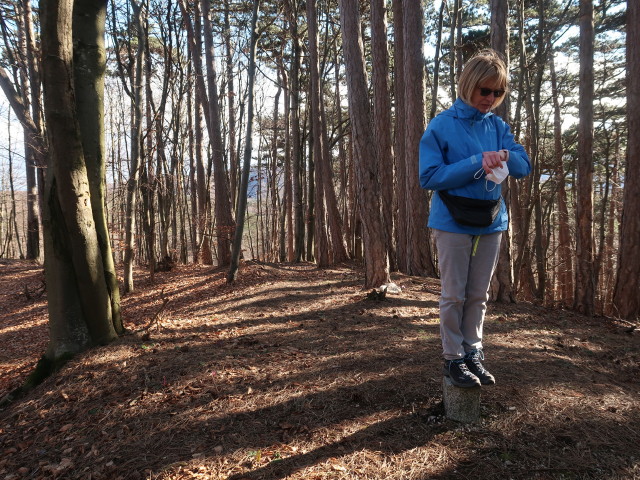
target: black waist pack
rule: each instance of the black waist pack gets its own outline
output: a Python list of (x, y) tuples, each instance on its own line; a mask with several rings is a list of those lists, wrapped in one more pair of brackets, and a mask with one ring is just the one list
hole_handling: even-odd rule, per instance
[(452, 195), (444, 191), (437, 191), (440, 197), (455, 221), (461, 225), (475, 227), (488, 227), (494, 222), (500, 210), (500, 205), (501, 197), (495, 200), (474, 199), (470, 198)]

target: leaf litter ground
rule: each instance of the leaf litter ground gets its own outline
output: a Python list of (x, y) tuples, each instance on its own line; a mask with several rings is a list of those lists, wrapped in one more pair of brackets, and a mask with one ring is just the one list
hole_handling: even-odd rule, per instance
[[(396, 275), (392, 276), (403, 292), (380, 301), (367, 298), (359, 267), (349, 264), (322, 271), (309, 264), (264, 264), (249, 261), (242, 265), (238, 283), (226, 285), (223, 271), (192, 265), (157, 274), (152, 282), (144, 272), (138, 272), (135, 293), (123, 297), (124, 320), (130, 333), (113, 344), (81, 354), (28, 395), (0, 412), (0, 480), (33, 479), (441, 479), (458, 478), (621, 479), (640, 478), (640, 377), (638, 333), (626, 324), (528, 304), (490, 305), (485, 328), (486, 364), (497, 377), (497, 386), (482, 389), (482, 421), (474, 425), (460, 425), (443, 417), (438, 316), (438, 280)], [(0, 397), (21, 384), (47, 345), (46, 294), (42, 294), (42, 267), (25, 262), (6, 262), (0, 265)]]

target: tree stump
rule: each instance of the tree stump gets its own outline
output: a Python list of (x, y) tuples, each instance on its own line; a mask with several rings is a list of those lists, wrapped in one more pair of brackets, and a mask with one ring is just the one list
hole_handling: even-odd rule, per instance
[(474, 423), (479, 421), (480, 417), (480, 387), (464, 388), (457, 387), (451, 382), (450, 378), (445, 376), (443, 379), (443, 400), (446, 417), (453, 420), (463, 423)]

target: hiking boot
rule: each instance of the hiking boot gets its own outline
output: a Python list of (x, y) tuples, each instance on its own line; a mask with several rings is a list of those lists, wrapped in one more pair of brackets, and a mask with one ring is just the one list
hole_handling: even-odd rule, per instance
[(491, 385), (495, 384), (495, 378), (490, 372), (485, 369), (480, 360), (484, 360), (484, 355), (482, 349), (477, 349), (466, 353), (464, 358), (464, 362), (468, 368), (469, 371), (479, 379), (482, 385)]
[(455, 386), (464, 388), (479, 387), (481, 383), (477, 376), (470, 372), (466, 364), (464, 359), (457, 359), (455, 360), (445, 360), (443, 368), (443, 374), (448, 377)]

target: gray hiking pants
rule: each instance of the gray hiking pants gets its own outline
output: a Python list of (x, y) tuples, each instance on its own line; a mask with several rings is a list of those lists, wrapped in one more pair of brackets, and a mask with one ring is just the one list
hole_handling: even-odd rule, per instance
[(490, 282), (497, 263), (499, 252), (502, 232), (478, 236), (447, 232), (433, 229), (437, 250), (441, 281), (440, 314), (440, 327), (444, 359), (451, 360), (461, 358), (469, 351), (482, 348), (483, 325)]

